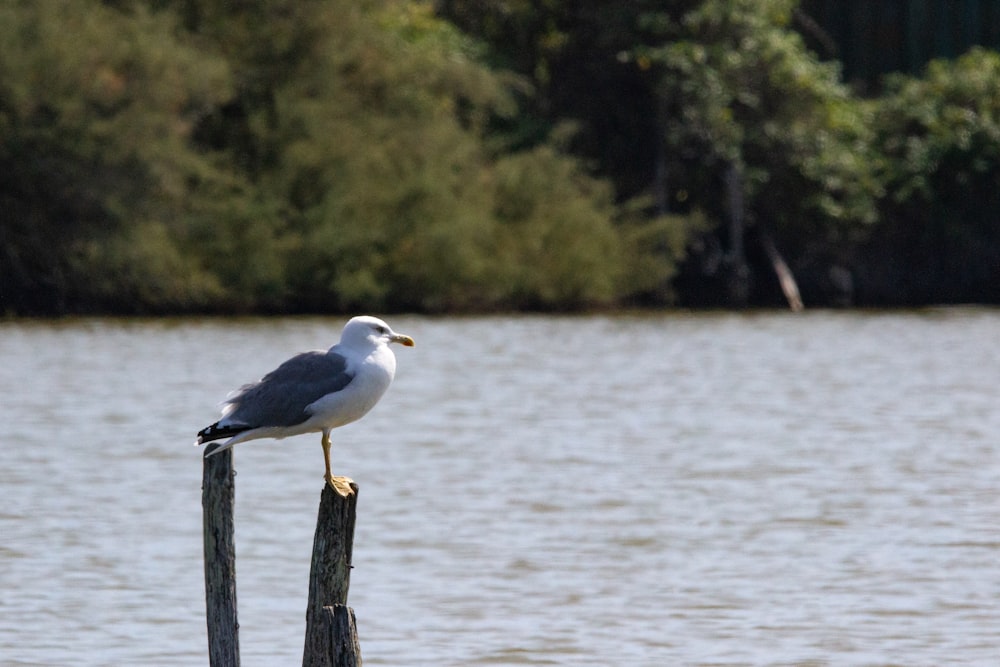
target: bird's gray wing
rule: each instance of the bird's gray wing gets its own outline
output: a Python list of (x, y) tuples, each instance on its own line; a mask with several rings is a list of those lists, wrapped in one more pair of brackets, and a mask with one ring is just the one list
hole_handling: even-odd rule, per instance
[(333, 352), (312, 351), (296, 355), (256, 382), (246, 385), (227, 401), (233, 408), (223, 421), (244, 424), (252, 428), (271, 426), (293, 426), (309, 418), (306, 407), (323, 396), (341, 390), (351, 382), (354, 374), (347, 372), (346, 358)]

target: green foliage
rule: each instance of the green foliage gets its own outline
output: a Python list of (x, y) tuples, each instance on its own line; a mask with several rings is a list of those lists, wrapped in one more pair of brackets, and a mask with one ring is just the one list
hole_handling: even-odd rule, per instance
[(718, 224), (728, 213), (723, 181), (732, 168), (741, 175), (748, 222), (768, 228), (794, 268), (837, 261), (886, 286), (908, 276), (907, 298), (990, 298), (982, 286), (997, 283), (1000, 137), (1000, 55), (976, 50), (955, 63), (934, 63), (923, 78), (892, 77), (882, 100), (860, 100), (840, 82), (838, 66), (817, 60), (793, 29), (796, 0), (659, 0), (571, 2), (348, 0), (56, 0), (40, 2), (0, 2), (0, 309), (7, 313), (114, 312), (562, 309), (630, 303), (670, 303), (678, 267), (693, 244), (726, 250)]
[[(0, 11), (0, 195), (3, 265), (0, 274), (0, 293), (5, 311), (46, 312), (79, 308), (90, 302), (118, 311), (174, 308), (208, 300), (219, 291), (194, 262), (181, 256), (174, 234), (182, 223), (179, 216), (191, 194), (190, 179), (212, 167), (184, 149), (189, 128), (206, 106), (219, 102), (227, 87), (225, 64), (204, 57), (176, 39), (173, 21), (139, 10), (127, 16), (96, 3), (64, 2), (4, 3)], [(107, 272), (135, 264), (144, 264), (114, 280), (123, 288), (118, 296), (108, 286)], [(190, 284), (179, 290), (170, 284), (180, 276), (190, 275)], [(145, 262), (162, 249), (163, 262)], [(130, 299), (135, 293), (143, 295), (138, 303)]]
[(481, 117), (494, 104), (502, 104), (502, 88), (470, 56), (462, 37), (419, 7), (402, 3), (384, 5), (378, 14), (355, 15), (353, 24), (335, 6), (313, 20), (326, 20), (329, 42), (310, 55), (309, 74), (276, 89), (276, 129), (283, 147), (278, 166), (263, 185), (291, 203), (302, 242), (293, 269), (292, 284), (307, 308), (413, 308), (437, 310), (460, 307), (478, 298), (488, 225), (488, 194), (480, 189), (481, 174), (486, 162), (478, 132)]
[(494, 209), (498, 221), (497, 240), (499, 280), (507, 286), (512, 297), (534, 307), (553, 308), (571, 308), (591, 304), (609, 303), (617, 297), (623, 256), (622, 240), (610, 223), (613, 214), (611, 193), (607, 186), (583, 175), (576, 163), (547, 146), (503, 159), (497, 164)]
[(648, 33), (637, 24), (644, 12), (659, 11), (683, 3), (659, 0), (593, 0), (585, 3), (560, 1), (534, 2), (499, 0), (440, 0), (435, 4), (442, 15), (489, 45), (491, 61), (520, 75), (530, 86), (519, 94), (520, 114), (505, 125), (517, 146), (538, 146), (572, 121), (575, 132), (561, 141), (573, 154), (585, 158), (587, 166), (614, 184), (619, 202), (644, 194), (650, 186), (650, 169), (656, 159), (658, 140), (655, 113), (657, 104), (647, 72), (622, 60), (622, 56), (643, 42)]
[(923, 79), (894, 74), (886, 80), (887, 94), (875, 104), (875, 121), (879, 144), (885, 157), (889, 183), (893, 189), (892, 198), (899, 203), (917, 197), (925, 202), (931, 200), (944, 189), (952, 198), (983, 177), (989, 184), (998, 176), (995, 167), (1000, 158), (1000, 54), (982, 49), (975, 49), (955, 61), (935, 61), (930, 64)]
[(626, 272), (623, 293), (636, 303), (658, 305), (674, 303), (678, 297), (671, 283), (677, 275), (679, 264), (686, 258), (691, 241), (710, 231), (711, 226), (702, 212), (697, 210), (690, 214), (661, 214), (651, 217), (648, 213), (649, 208), (642, 199), (632, 200), (629, 205), (621, 208), (620, 230), (624, 243)]
[(118, 235), (101, 241), (93, 240), (82, 243), (78, 249), (79, 274), (86, 277), (86, 281), (69, 287), (69, 293), (80, 302), (94, 303), (108, 311), (142, 312), (146, 311), (165, 312), (204, 310), (224, 296), (224, 291), (215, 276), (199, 267), (190, 256), (183, 253), (165, 224), (154, 221), (134, 222)]
[[(335, 2), (311, 5), (300, 17), (318, 38), (297, 48), (292, 76), (274, 77), (253, 96), (238, 99), (245, 118), (259, 116), (258, 100), (265, 100), (267, 123), (247, 123), (246, 132), (223, 148), (270, 156), (247, 172), (266, 199), (281, 203), (286, 223), (288, 301), (293, 309), (415, 309), (432, 311), (505, 307), (562, 307), (615, 300), (619, 264), (594, 261), (621, 243), (610, 224), (614, 214), (609, 191), (552, 150), (496, 157), (486, 134), (492, 122), (514, 111), (506, 79), (481, 65), (478, 45), (433, 15), (429, 4), (398, 2), (366, 4)], [(514, 196), (507, 184), (513, 170), (531, 186), (531, 203), (513, 226), (498, 213)], [(228, 43), (226, 21), (211, 23), (220, 43)], [(535, 251), (534, 240), (551, 249), (544, 255)]]
[[(468, 309), (550, 307), (613, 302), (619, 295), (623, 241), (612, 223), (615, 213), (609, 189), (551, 146), (497, 156), (504, 142), (491, 129), (518, 111), (511, 91), (526, 89), (516, 80), (485, 68), (478, 44), (434, 15), (430, 3), (319, 1), (128, 0), (110, 5), (97, 2), (9, 3), (3, 7), (0, 52), (0, 196), (4, 203), (3, 308), (12, 312), (216, 310)], [(501, 218), (516, 198), (524, 209), (512, 218)]]
[[(732, 163), (744, 174), (749, 214), (794, 238), (818, 234), (837, 237), (856, 225), (873, 223), (880, 185), (871, 167), (868, 118), (839, 79), (837, 65), (818, 61), (788, 24), (796, 3), (792, 0), (707, 0), (676, 16), (654, 13), (643, 18), (648, 28), (661, 34), (664, 41), (634, 50), (638, 66), (655, 66), (664, 116), (663, 125), (668, 154), (692, 157), (672, 170), (682, 174), (693, 161), (697, 177), (715, 179)], [(698, 194), (694, 202), (720, 218), (723, 213), (709, 183), (695, 181), (686, 188)]]
[(932, 61), (922, 79), (899, 75), (886, 79), (886, 96), (871, 103), (886, 192), (880, 203), (883, 222), (867, 251), (880, 259), (872, 266), (874, 300), (901, 299), (906, 302), (971, 300), (988, 301), (996, 299), (996, 286), (1000, 281), (1000, 81), (1000, 54), (975, 48), (957, 61)]

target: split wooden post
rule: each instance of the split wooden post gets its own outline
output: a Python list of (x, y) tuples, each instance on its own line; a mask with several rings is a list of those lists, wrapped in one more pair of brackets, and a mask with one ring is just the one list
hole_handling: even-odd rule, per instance
[(205, 449), (203, 461), (203, 478), (202, 491), (206, 611), (210, 667), (238, 667), (240, 663), (239, 649), (235, 570), (234, 526), (234, 500), (235, 490), (232, 451), (227, 450), (211, 457), (207, 456), (220, 446), (214, 442)]
[(356, 619), (353, 609), (346, 605), (338, 604), (331, 606), (325, 606), (322, 610), (322, 633), (325, 644), (324, 649), (328, 659), (322, 664), (334, 667), (362, 667), (359, 641), (356, 628)]
[(362, 663), (353, 610), (347, 606), (357, 502), (358, 486), (348, 478), (334, 477), (334, 487), (326, 483), (322, 492), (314, 540), (309, 585), (303, 667), (360, 667)]

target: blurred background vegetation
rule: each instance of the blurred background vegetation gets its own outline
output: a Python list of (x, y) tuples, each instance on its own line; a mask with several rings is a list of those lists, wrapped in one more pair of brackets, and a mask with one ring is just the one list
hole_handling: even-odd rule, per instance
[(634, 0), (437, 0), (0, 0), (0, 312), (8, 315), (387, 311), (454, 312), (624, 307), (777, 305), (786, 301), (775, 270), (789, 268), (807, 305), (907, 305), (1000, 301), (1000, 55), (1000, 10), (992, 3), (935, 0)]

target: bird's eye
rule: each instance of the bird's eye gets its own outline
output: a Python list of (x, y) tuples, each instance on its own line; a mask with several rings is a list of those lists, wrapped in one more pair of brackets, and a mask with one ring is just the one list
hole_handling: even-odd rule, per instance
[(386, 327), (380, 325), (376, 325), (375, 328), (376, 331), (381, 334), (385, 334), (388, 332), (386, 328)]

